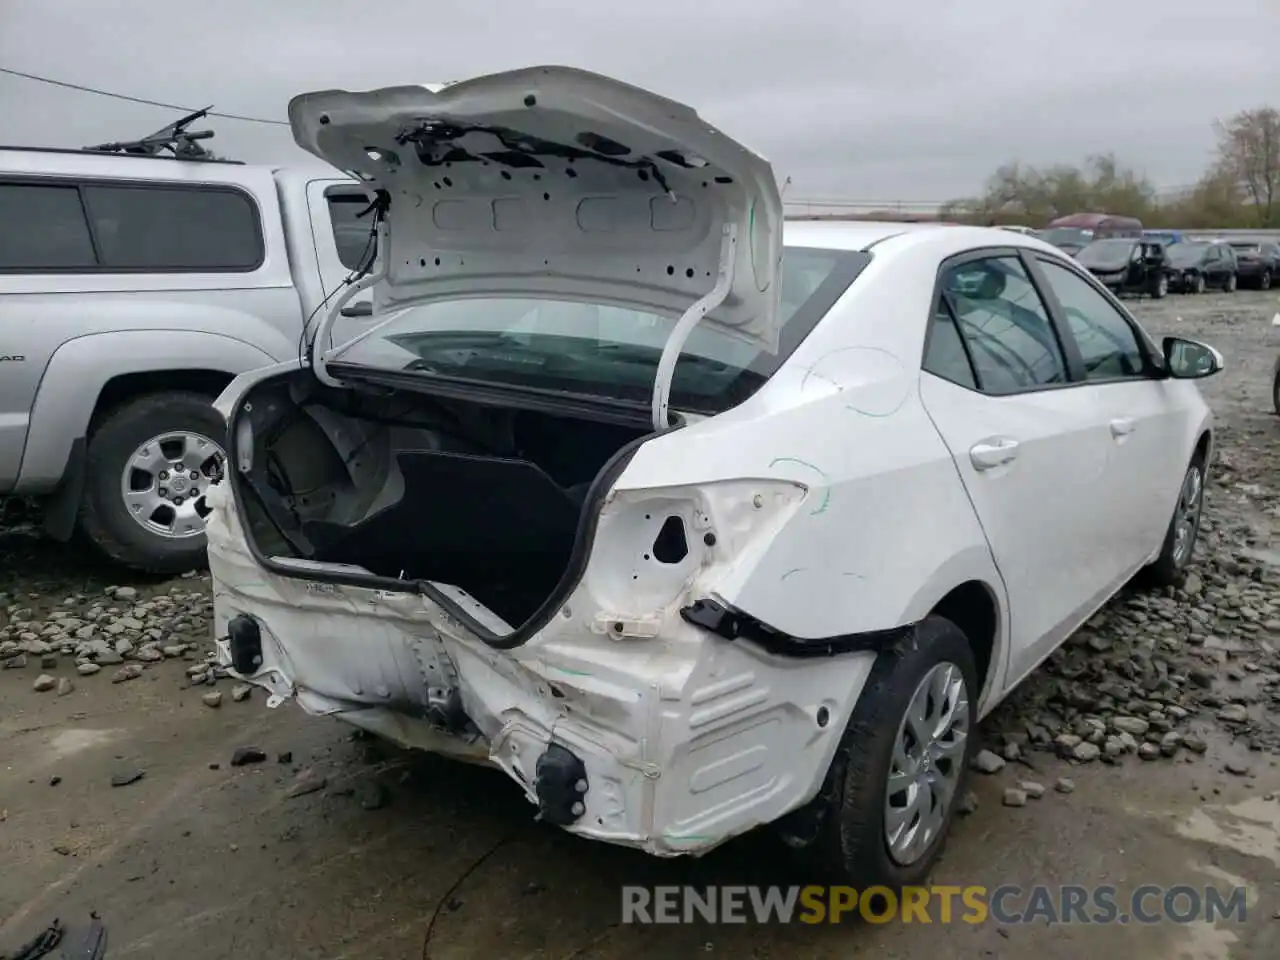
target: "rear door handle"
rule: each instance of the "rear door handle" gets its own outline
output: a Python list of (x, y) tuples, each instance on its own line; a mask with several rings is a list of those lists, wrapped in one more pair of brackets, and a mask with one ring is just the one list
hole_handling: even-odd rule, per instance
[(1000, 438), (994, 440), (981, 442), (973, 446), (970, 451), (971, 462), (975, 469), (981, 471), (991, 469), (1011, 462), (1017, 457), (1019, 445), (1016, 440), (1005, 438)]
[(1132, 433), (1135, 427), (1134, 420), (1127, 418), (1120, 418), (1111, 420), (1109, 425), (1111, 434), (1115, 438), (1120, 438), (1128, 435)]

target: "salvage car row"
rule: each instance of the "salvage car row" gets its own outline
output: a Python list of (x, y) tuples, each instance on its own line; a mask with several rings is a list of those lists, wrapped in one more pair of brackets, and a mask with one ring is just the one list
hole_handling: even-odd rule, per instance
[(1280, 245), (1267, 241), (1237, 240), (1190, 240), (1169, 244), (1161, 240), (1116, 237), (1096, 240), (1077, 251), (1074, 257), (1112, 291), (1121, 294), (1139, 294), (1159, 298), (1171, 293), (1203, 293), (1211, 289), (1233, 292), (1241, 285), (1269, 291), (1280, 265)]
[(1280, 244), (1265, 238), (1225, 238), (1210, 236), (1188, 236), (1173, 230), (1145, 230), (1137, 219), (1099, 214), (1078, 214), (1056, 219), (1043, 231), (1009, 227), (1004, 229), (1035, 236), (1072, 255), (1114, 293), (1162, 298), (1170, 293), (1203, 293), (1209, 290), (1232, 292), (1241, 287), (1267, 291), (1280, 276)]

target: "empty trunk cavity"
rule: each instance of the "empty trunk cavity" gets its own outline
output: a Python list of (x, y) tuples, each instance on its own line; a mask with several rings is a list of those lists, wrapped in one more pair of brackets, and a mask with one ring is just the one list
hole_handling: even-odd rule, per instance
[[(238, 438), (251, 437), (249, 471), (234, 474), (247, 534), (264, 558), (282, 559), (302, 577), (358, 574), (460, 588), (514, 629), (525, 623), (548, 601), (572, 564), (593, 481), (619, 450), (650, 432), (645, 414), (544, 412), (520, 401), (501, 403), (432, 395), (429, 388), (374, 391), (324, 388), (303, 373), (265, 382), (244, 398), (231, 433)], [(679, 525), (660, 539), (665, 562), (674, 562), (688, 549)], [(312, 572), (288, 563), (289, 558), (327, 565)], [(247, 459), (237, 440), (236, 463)]]

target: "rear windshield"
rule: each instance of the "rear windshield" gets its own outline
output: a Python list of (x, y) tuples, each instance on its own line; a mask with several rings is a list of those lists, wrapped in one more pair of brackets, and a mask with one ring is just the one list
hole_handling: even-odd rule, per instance
[(1262, 244), (1256, 242), (1233, 242), (1229, 244), (1233, 249), (1239, 252), (1251, 252), (1256, 253), (1261, 251)]
[[(385, 370), (418, 371), (478, 381), (507, 383), (648, 404), (661, 352), (676, 320), (626, 308), (543, 299), (493, 298), (445, 302), (413, 308), (378, 334), (337, 353), (330, 362)], [(802, 341), (872, 259), (869, 252), (786, 247), (781, 275), (780, 351), (770, 354), (705, 324), (693, 329), (672, 376), (671, 406), (696, 412), (717, 413), (743, 402), (765, 383)]]
[(1208, 248), (1208, 244), (1190, 242), (1171, 245), (1169, 249), (1169, 259), (1175, 265), (1192, 265), (1200, 262)]
[(1111, 265), (1122, 266), (1127, 263), (1133, 254), (1136, 245), (1134, 240), (1126, 239), (1105, 239), (1096, 241), (1082, 248), (1077, 255), (1078, 262), (1088, 265), (1106, 266)]
[(1065, 245), (1084, 246), (1094, 239), (1094, 231), (1085, 229), (1068, 227), (1059, 227), (1045, 230), (1040, 233), (1040, 238), (1053, 245)]

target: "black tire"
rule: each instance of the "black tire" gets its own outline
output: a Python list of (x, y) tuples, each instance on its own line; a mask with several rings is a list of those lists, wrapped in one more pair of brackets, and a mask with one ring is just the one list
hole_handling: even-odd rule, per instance
[(1273, 393), (1273, 404), (1276, 414), (1280, 417), (1280, 365), (1278, 365), (1276, 371), (1273, 381), (1272, 389)]
[(1238, 287), (1238, 276), (1235, 272), (1229, 274), (1224, 284), (1224, 291), (1228, 293), (1232, 293), (1236, 291)]
[(1150, 296), (1154, 299), (1161, 299), (1165, 297), (1169, 289), (1169, 282), (1166, 276), (1162, 275), (1151, 283)]
[(1200, 505), (1197, 510), (1191, 536), (1191, 545), (1180, 559), (1176, 554), (1176, 532), (1187, 477), (1184, 473), (1183, 485), (1179, 486), (1179, 498), (1170, 521), (1159, 556), (1142, 571), (1141, 579), (1148, 585), (1157, 587), (1175, 585), (1181, 582), (1194, 556), (1203, 509), (1204, 490), (1207, 477), (1207, 468), (1202, 455), (1197, 454), (1188, 465), (1187, 472), (1198, 470), (1200, 479)]
[(1193, 292), (1197, 294), (1204, 294), (1206, 291), (1206, 280), (1204, 274), (1197, 274), (1194, 280)]
[[(807, 864), (833, 880), (858, 887), (883, 886), (895, 891), (923, 881), (939, 858), (964, 787), (977, 740), (976, 715), (979, 692), (973, 651), (964, 633), (951, 621), (932, 615), (916, 626), (908, 638), (878, 657), (840, 741), (821, 790), (810, 803), (779, 821), (776, 826), (790, 848), (800, 848)], [(913, 863), (904, 866), (891, 857), (885, 834), (885, 809), (893, 750), (906, 710), (919, 683), (936, 665), (952, 663), (962, 675), (967, 693), (969, 722), (962, 758), (959, 762), (959, 780), (947, 806), (939, 833)]]
[(109, 560), (146, 573), (169, 574), (180, 573), (204, 566), (206, 541), (204, 534), (173, 540), (148, 531), (128, 513), (121, 491), (121, 476), (128, 460), (139, 446), (164, 433), (183, 431), (198, 433), (224, 447), (226, 427), (222, 417), (212, 408), (209, 396), (187, 392), (167, 392), (136, 397), (112, 409), (93, 429), (87, 444), (85, 483), (78, 519), (78, 530), (84, 539)]
[(1271, 270), (1265, 269), (1259, 277), (1258, 280), (1258, 286), (1260, 290), (1265, 291), (1271, 288), (1273, 279)]

